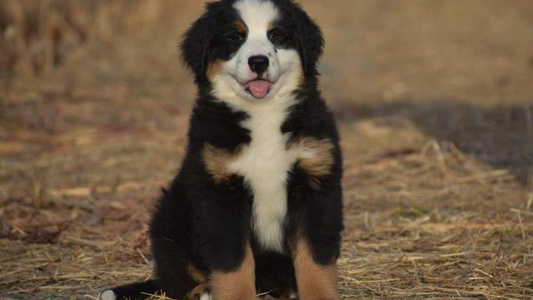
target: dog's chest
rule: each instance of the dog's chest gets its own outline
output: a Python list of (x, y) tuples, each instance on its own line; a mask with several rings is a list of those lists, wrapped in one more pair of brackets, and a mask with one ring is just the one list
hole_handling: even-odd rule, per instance
[(281, 133), (281, 127), (286, 118), (286, 107), (273, 105), (272, 107), (257, 108), (249, 112), (250, 117), (241, 125), (250, 130), (251, 142), (243, 150), (238, 159), (231, 163), (230, 168), (235, 172), (243, 176), (253, 195), (253, 214), (252, 227), (262, 248), (281, 252), (283, 248), (283, 226), (287, 211), (287, 183), (288, 173), (297, 158), (297, 153), (293, 150), (286, 148), (288, 136)]

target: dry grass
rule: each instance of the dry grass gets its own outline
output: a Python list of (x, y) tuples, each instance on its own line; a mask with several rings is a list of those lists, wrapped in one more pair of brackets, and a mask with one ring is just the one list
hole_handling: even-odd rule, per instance
[(127, 1), (123, 0), (105, 1), (99, 0), (81, 1), (59, 0), (7, 0), (0, 3), (0, 73), (1, 84), (0, 100), (8, 95), (11, 88), (11, 78), (17, 74), (28, 76), (41, 75), (49, 75), (68, 58), (70, 54), (90, 43), (109, 43), (117, 36), (134, 32), (147, 32), (153, 30), (156, 24), (161, 25), (160, 19), (167, 17), (166, 13), (171, 4), (167, 1), (157, 0), (152, 1), (132, 0)]
[[(533, 31), (530, 24), (533, 6), (530, 2), (474, 0), (467, 3), (435, 1), (396, 2), (383, 0), (329, 1), (325, 11), (322, 1), (308, 1), (303, 4), (323, 26), (328, 44), (322, 64), (322, 89), (339, 120), (345, 159), (345, 196), (346, 230), (340, 262), (343, 299), (533, 299), (533, 115)], [(65, 12), (75, 13), (88, 38), (69, 46), (61, 43), (62, 62), (45, 71), (48, 62), (40, 44), (49, 42), (42, 36), (15, 54), (38, 53), (28, 59), (34, 71), (26, 73), (22, 57), (0, 76), (9, 76), (9, 93), (3, 93), (0, 103), (0, 299), (94, 299), (101, 288), (148, 278), (152, 267), (145, 227), (155, 198), (176, 170), (182, 156), (188, 117), (195, 91), (190, 76), (178, 62), (176, 48), (179, 35), (201, 11), (201, 2), (136, 1), (85, 1), (86, 8), (63, 9), (64, 5), (81, 5), (82, 1), (39, 1), (58, 20), (66, 20)], [(5, 6), (29, 2), (11, 1), (0, 2), (0, 15), (6, 11)], [(17, 39), (3, 42), (1, 50), (17, 47)], [(68, 35), (75, 36), (71, 25), (63, 25)]]

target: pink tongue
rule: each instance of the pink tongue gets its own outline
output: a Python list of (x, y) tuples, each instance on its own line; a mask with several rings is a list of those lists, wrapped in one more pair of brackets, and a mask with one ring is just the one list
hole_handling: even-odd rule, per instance
[(249, 89), (252, 94), (255, 98), (262, 98), (266, 96), (269, 91), (271, 85), (270, 82), (263, 80), (254, 80), (256, 81), (251, 81), (249, 84)]

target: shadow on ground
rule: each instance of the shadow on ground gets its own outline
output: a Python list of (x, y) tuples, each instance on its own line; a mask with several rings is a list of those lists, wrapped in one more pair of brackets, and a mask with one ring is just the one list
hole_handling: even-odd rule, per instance
[[(368, 119), (394, 117), (406, 118), (414, 123), (425, 134), (439, 143), (441, 151), (446, 152), (459, 150), (463, 154), (471, 156), (498, 169), (509, 169), (522, 184), (528, 184), (533, 168), (533, 105), (509, 105), (484, 108), (469, 104), (462, 104), (456, 100), (428, 101), (397, 100), (392, 102), (374, 104), (370, 101), (363, 104), (356, 104), (348, 102), (336, 103), (332, 108), (340, 124), (356, 122)], [(394, 124), (387, 124), (394, 127)]]

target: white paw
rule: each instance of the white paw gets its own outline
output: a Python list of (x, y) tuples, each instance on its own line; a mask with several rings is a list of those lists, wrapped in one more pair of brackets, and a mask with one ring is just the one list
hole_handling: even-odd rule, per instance
[(207, 291), (203, 291), (200, 295), (200, 300), (213, 300), (213, 298), (212, 298), (210, 293)]
[(116, 300), (116, 296), (114, 292), (111, 290), (107, 290), (101, 293), (100, 292), (99, 299), (102, 300)]

